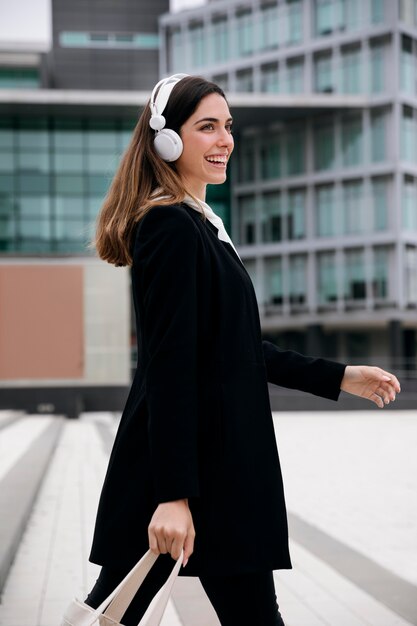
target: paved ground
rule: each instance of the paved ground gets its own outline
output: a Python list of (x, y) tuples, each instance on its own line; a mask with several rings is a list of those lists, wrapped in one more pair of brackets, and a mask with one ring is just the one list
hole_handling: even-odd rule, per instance
[[(406, 626), (417, 622), (417, 412), (382, 412), (374, 413), (281, 413), (274, 416), (288, 502), (293, 570), (275, 573), (277, 596), (287, 626)], [(80, 420), (65, 421), (5, 586), (0, 607), (0, 625), (5, 626), (57, 626), (64, 608), (72, 596), (84, 597), (96, 578), (98, 568), (87, 561), (98, 497), (106, 466), (109, 448), (117, 426), (117, 416), (110, 414), (84, 414)], [(40, 436), (54, 417), (21, 417), (14, 421), (0, 415), (0, 490), (35, 438)], [(219, 624), (198, 581), (191, 578), (178, 579), (163, 626), (214, 626)]]

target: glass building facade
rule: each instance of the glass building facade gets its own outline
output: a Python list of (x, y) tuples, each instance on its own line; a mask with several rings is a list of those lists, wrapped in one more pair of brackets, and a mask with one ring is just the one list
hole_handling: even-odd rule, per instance
[[(295, 98), (294, 105), (278, 105), (275, 123), (253, 121), (250, 128), (236, 128), (236, 147), (232, 162), (232, 233), (257, 290), (263, 328), (283, 344), (308, 350), (310, 328), (322, 326), (322, 354), (350, 358), (378, 356), (384, 366), (381, 350), (388, 352), (387, 335), (380, 329), (401, 318), (408, 327), (404, 363), (416, 365), (417, 341), (415, 320), (417, 260), (417, 6), (416, 0), (277, 0), (265, 3), (232, 1), (227, 4), (214, 2), (183, 14), (162, 17), (159, 30), (167, 45), (160, 55), (162, 75), (177, 71), (201, 74), (219, 83), (228, 93), (255, 92), (297, 97), (318, 95), (331, 98), (339, 95), (366, 98), (366, 104), (322, 108), (312, 112)], [(205, 51), (192, 50), (192, 29), (198, 20)]]

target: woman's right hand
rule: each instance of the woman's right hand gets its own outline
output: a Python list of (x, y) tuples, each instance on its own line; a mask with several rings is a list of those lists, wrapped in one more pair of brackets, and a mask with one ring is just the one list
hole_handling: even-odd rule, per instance
[(189, 508), (187, 499), (183, 499), (159, 504), (153, 515), (148, 528), (149, 544), (151, 551), (156, 555), (169, 553), (176, 561), (179, 557), (182, 549), (184, 549), (184, 555), (183, 568), (187, 563), (189, 558), (193, 552), (195, 533), (191, 512)]

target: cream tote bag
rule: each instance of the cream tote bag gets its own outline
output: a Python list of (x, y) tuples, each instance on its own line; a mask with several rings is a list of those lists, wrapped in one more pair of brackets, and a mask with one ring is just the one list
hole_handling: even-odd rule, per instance
[[(85, 603), (75, 599), (70, 604), (64, 614), (61, 626), (123, 626), (120, 621), (142, 583), (158, 557), (149, 550), (126, 576), (108, 597), (97, 609), (93, 609)], [(183, 561), (184, 555), (182, 551), (168, 579), (155, 596), (137, 626), (159, 626), (166, 608), (174, 583)]]

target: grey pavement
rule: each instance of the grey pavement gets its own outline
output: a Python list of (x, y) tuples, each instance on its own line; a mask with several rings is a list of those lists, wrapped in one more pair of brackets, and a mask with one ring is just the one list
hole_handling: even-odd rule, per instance
[[(287, 626), (406, 626), (417, 622), (417, 411), (382, 411), (377, 412), (273, 413), (288, 505), (293, 569), (274, 573), (278, 601)], [(62, 420), (54, 416), (31, 416), (0, 412), (0, 499), (0, 503), (7, 502), (8, 520), (20, 502), (32, 502), (25, 518), (26, 524), (4, 586), (0, 606), (0, 626), (57, 626), (64, 609), (73, 596), (84, 598), (96, 579), (99, 568), (87, 561), (99, 494), (119, 416), (111, 413), (84, 413), (79, 420)], [(219, 623), (197, 578), (180, 578), (161, 626), (215, 626)], [(27, 465), (40, 467), (43, 461), (44, 469), (38, 469), (39, 485), (35, 486)], [(1, 511), (0, 532), (6, 516)], [(9, 499), (14, 487), (15, 498)], [(1, 497), (7, 490), (8, 500)]]

